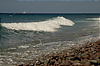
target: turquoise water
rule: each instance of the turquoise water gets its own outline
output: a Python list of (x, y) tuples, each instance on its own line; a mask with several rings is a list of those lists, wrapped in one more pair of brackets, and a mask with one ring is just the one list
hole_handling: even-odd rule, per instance
[[(0, 44), (0, 49), (1, 47), (0, 56), (0, 63), (1, 65), (6, 63), (7, 64), (15, 64), (20, 63), (22, 62), (18, 62), (20, 58), (25, 59), (23, 60), (27, 59), (36, 58), (36, 56), (39, 56), (43, 54), (47, 54), (54, 53), (60, 50), (64, 50), (66, 48), (70, 48), (72, 46), (80, 46), (85, 43), (88, 42), (94, 41), (99, 39), (99, 35), (100, 31), (99, 29), (100, 21), (100, 15), (94, 14), (80, 14), (74, 15), (76, 14), (72, 14), (66, 15), (68, 14), (63, 15), (55, 14), (49, 15), (51, 14), (39, 15), (31, 15), (33, 14), (27, 15), (29, 14), (25, 15), (2, 15), (4, 14), (0, 15), (1, 19), (0, 28), (0, 37), (1, 35)], [(4, 61), (6, 62), (3, 62)]]

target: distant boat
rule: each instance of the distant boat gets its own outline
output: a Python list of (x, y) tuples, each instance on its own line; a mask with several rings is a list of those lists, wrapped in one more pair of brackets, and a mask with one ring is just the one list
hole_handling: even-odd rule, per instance
[(25, 12), (24, 10), (23, 14), (27, 13)]

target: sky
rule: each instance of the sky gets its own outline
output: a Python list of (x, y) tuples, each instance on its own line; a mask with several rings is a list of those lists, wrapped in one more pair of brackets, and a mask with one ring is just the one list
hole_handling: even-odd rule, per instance
[(25, 11), (27, 13), (100, 13), (100, 0), (33, 0), (35, 1), (31, 0), (0, 0), (0, 13), (23, 13)]
[(100, 1), (100, 0), (15, 0), (18, 1)]
[[(10, 0), (13, 1), (100, 1), (100, 0)], [(0, 1), (4, 1), (2, 0), (0, 0)], [(5, 1), (6, 1), (7, 0), (5, 0)]]

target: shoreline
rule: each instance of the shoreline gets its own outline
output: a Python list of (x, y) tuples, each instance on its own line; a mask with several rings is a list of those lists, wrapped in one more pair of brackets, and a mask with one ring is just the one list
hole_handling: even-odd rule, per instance
[(72, 66), (70, 65), (74, 66), (78, 65), (76, 66), (87, 66), (85, 65), (90, 66), (99, 66), (100, 64), (100, 40), (97, 41), (92, 43), (86, 44), (84, 44), (80, 47), (73, 47), (70, 49), (63, 50), (62, 52), (58, 53), (49, 54), (45, 56), (46, 55), (41, 56), (41, 58), (37, 60), (38, 59), (34, 59), (29, 61), (28, 60), (23, 64), (15, 65), (18, 66)]

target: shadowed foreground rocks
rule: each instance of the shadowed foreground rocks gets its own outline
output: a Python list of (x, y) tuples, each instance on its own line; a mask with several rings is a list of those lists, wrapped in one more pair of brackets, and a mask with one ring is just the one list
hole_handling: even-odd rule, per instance
[(98, 41), (93, 43), (85, 44), (81, 47), (74, 47), (70, 49), (65, 50), (60, 53), (53, 54), (44, 56), (41, 57), (44, 57), (38, 60), (33, 60), (28, 62), (24, 64), (16, 65), (19, 66), (100, 66), (100, 40)]

